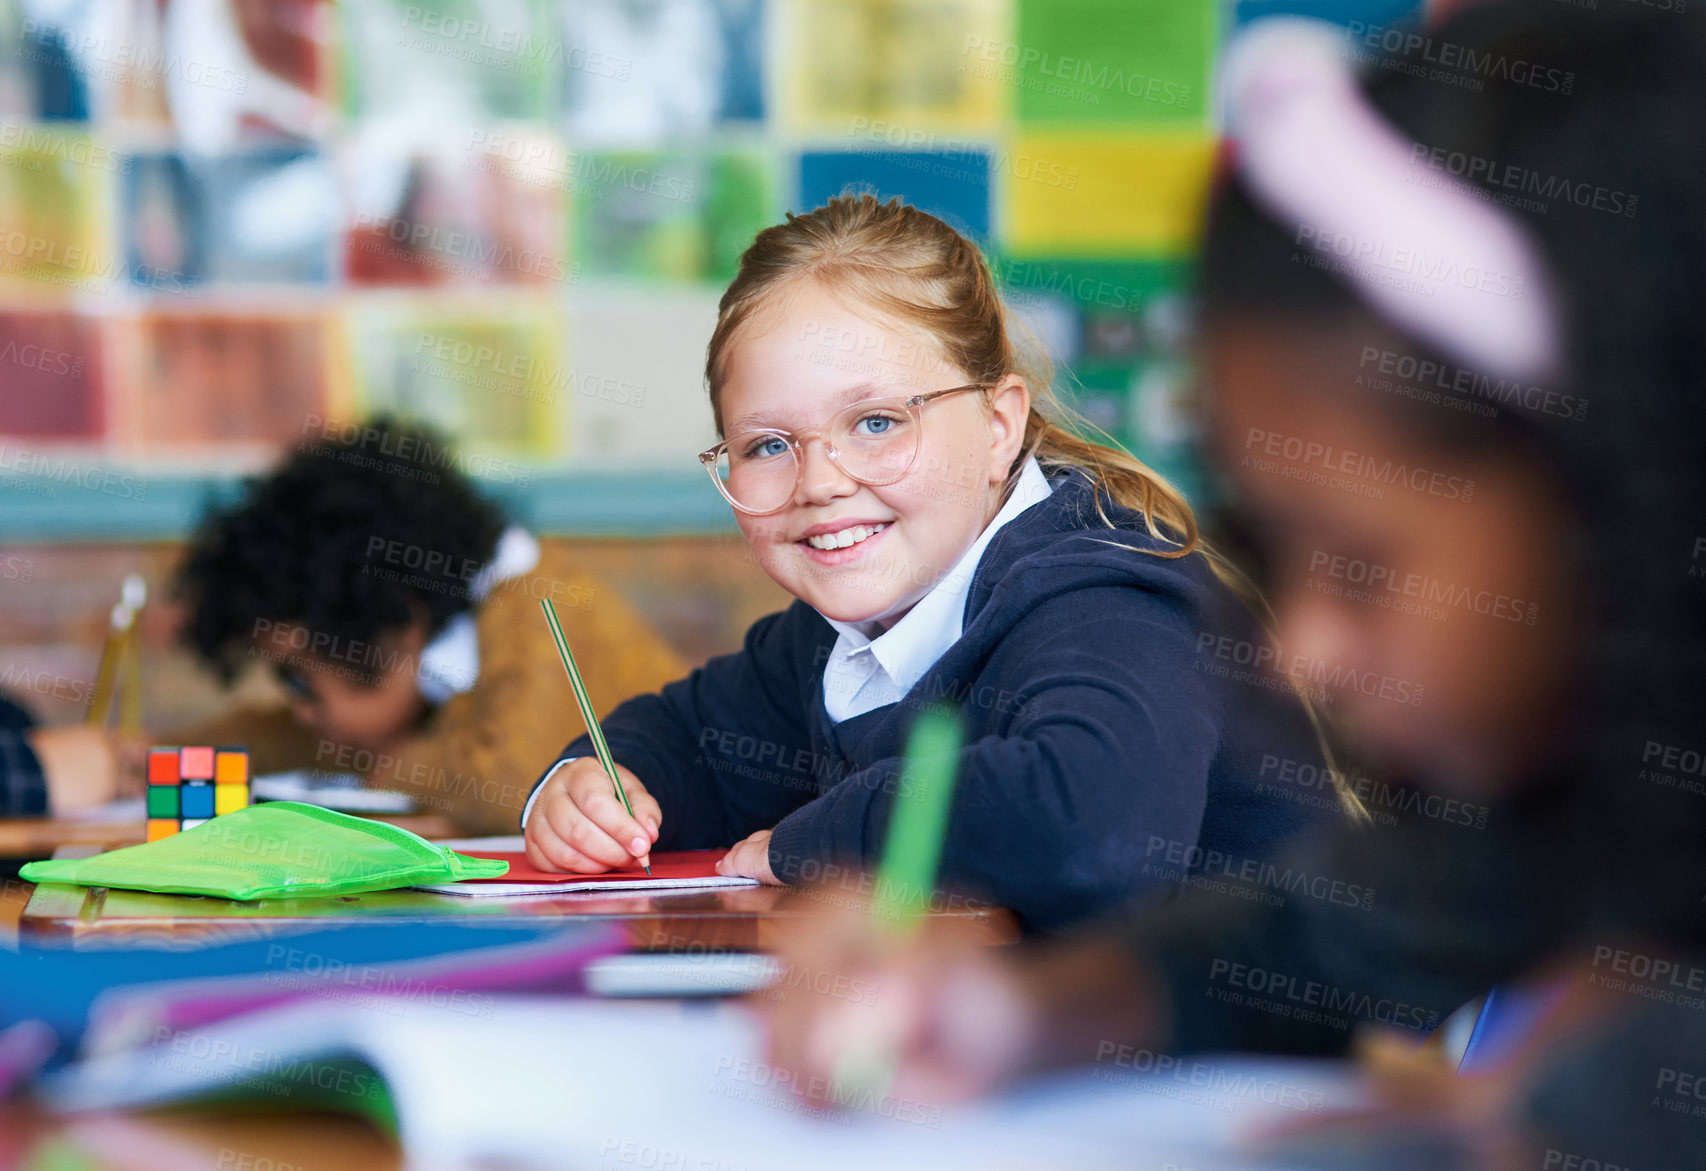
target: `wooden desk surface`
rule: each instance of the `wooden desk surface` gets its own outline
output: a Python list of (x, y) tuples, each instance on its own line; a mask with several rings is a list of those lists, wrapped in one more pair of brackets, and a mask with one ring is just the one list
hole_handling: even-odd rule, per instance
[(395, 1144), (372, 1126), (349, 1116), (331, 1114), (246, 1112), (241, 1110), (92, 1115), (70, 1118), (46, 1117), (27, 1104), (0, 1105), (0, 1171), (59, 1168), (81, 1171), (283, 1171), (391, 1171), (402, 1166), (402, 1156)]
[(0, 879), (0, 948), (13, 948), (17, 946), (18, 922), (32, 892), (32, 885), (15, 878)]
[[(581, 894), (504, 899), (472, 898), (404, 890), (342, 896), (261, 900), (252, 902), (45, 883), (34, 890), (19, 919), (20, 938), (57, 938), (82, 947), (144, 942), (151, 946), (260, 938), (336, 919), (343, 921), (416, 921), (525, 919), (558, 922), (617, 921), (629, 933), (629, 948), (639, 951), (772, 951), (789, 921), (806, 913), (785, 888), (762, 886), (643, 893)], [(939, 913), (972, 921), (994, 944), (1017, 939), (1017, 924), (1006, 910), (953, 908)]]

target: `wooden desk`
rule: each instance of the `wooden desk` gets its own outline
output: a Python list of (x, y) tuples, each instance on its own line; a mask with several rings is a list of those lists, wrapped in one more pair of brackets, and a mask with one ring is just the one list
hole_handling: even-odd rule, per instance
[[(145, 839), (145, 825), (140, 819), (117, 822), (54, 818), (28, 818), (24, 819), (0, 819), (0, 858), (23, 859), (47, 858), (61, 845), (89, 845), (110, 848), (140, 843)], [(448, 819), (438, 813), (375, 817), (428, 838), (453, 836), (455, 831)]]
[[(506, 899), (472, 898), (413, 891), (387, 891), (356, 895), (264, 900), (251, 902), (44, 883), (34, 890), (19, 920), (20, 937), (68, 939), (74, 946), (110, 947), (139, 941), (155, 946), (260, 938), (336, 919), (342, 921), (415, 921), (525, 919), (566, 924), (591, 921), (620, 922), (634, 951), (774, 951), (779, 933), (808, 910), (784, 888), (764, 886), (645, 893), (583, 894)], [(1012, 942), (1018, 935), (1015, 920), (1005, 910), (953, 908), (940, 914), (969, 920), (993, 943)]]
[(0, 948), (15, 948), (17, 943), (18, 922), (32, 892), (32, 885), (15, 878), (0, 879)]
[(77, 1168), (83, 1171), (269, 1171), (392, 1171), (403, 1165), (397, 1145), (367, 1123), (348, 1116), (334, 1114), (259, 1112), (227, 1109), (57, 1118), (45, 1116), (27, 1104), (0, 1105), (0, 1169)]

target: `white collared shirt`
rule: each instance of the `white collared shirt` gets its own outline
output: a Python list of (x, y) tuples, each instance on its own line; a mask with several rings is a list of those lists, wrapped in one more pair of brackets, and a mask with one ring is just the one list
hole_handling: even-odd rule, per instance
[(1052, 488), (1034, 457), (1028, 457), (1008, 498), (994, 518), (949, 571), (896, 624), (878, 634), (875, 622), (850, 623), (824, 618), (839, 634), (824, 668), (823, 697), (827, 714), (836, 723), (900, 700), (962, 635), (965, 606), (973, 578), (986, 548), (1000, 528), (1050, 495)]
[[(417, 664), (416, 681), (419, 692), (430, 705), (438, 706), (454, 696), (471, 690), (478, 678), (480, 666), (476, 621), (472, 613), (466, 611), (450, 619), (439, 632), (422, 650)], [(470, 582), (469, 593), (475, 604), (483, 602), (498, 583), (530, 572), (538, 563), (541, 551), (538, 541), (522, 527), (510, 526), (502, 533), (492, 559)]]

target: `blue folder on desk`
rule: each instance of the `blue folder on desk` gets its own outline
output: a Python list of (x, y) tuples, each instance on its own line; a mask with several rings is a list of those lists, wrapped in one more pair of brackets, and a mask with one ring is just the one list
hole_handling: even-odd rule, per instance
[(591, 955), (610, 951), (621, 939), (608, 925), (505, 925), (466, 922), (412, 923), (338, 926), (186, 950), (78, 950), (38, 943), (17, 953), (0, 951), (0, 1030), (21, 1021), (41, 1021), (57, 1036), (60, 1057), (68, 1057), (82, 1037), (98, 997), (131, 987), (175, 981), (266, 980), (279, 986), (300, 985), (309, 993), (316, 981), (337, 985), (340, 973), (382, 971), (411, 963), (448, 959), (484, 950), (500, 956), (505, 949), (541, 944)]

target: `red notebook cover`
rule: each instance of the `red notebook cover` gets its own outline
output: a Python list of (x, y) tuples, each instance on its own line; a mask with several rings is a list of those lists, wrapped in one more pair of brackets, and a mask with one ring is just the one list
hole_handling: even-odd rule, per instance
[[(471, 850), (457, 851), (469, 857), (506, 861), (510, 867), (508, 873), (499, 877), (462, 879), (466, 883), (554, 883), (645, 882), (648, 876), (639, 865), (595, 875), (538, 870), (529, 863), (525, 854)], [(716, 864), (728, 851), (720, 849), (662, 852), (651, 854), (652, 880), (717, 878)]]

